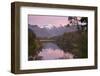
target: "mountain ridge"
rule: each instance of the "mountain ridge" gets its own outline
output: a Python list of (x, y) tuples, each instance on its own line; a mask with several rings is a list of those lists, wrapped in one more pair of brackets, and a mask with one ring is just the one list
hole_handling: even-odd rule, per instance
[(46, 37), (48, 37), (59, 36), (65, 33), (66, 32), (70, 32), (77, 31), (77, 27), (75, 26), (68, 26), (70, 27), (64, 26), (56, 27), (52, 25), (53, 26), (49, 28), (49, 25), (46, 25), (46, 28), (45, 26), (43, 27), (42, 28), (37, 25), (32, 25), (28, 24), (28, 28), (32, 30), (36, 35), (38, 37), (43, 37), (41, 38)]

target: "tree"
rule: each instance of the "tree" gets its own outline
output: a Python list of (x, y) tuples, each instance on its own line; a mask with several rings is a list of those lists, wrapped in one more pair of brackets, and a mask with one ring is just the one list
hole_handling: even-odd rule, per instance
[(88, 40), (87, 35), (87, 31), (83, 31), (82, 34), (82, 39), (80, 45), (80, 50), (82, 51), (81, 54), (82, 59), (83, 58), (87, 58), (88, 56), (88, 45), (87, 38)]
[(37, 53), (34, 51), (36, 48), (36, 41), (35, 43), (36, 35), (31, 31), (33, 30), (28, 29), (28, 47), (29, 53), (28, 51), (29, 56), (31, 56), (35, 54)]
[(83, 25), (81, 25), (82, 30), (87, 30), (88, 22), (88, 18), (86, 17), (82, 17), (80, 21), (82, 22), (80, 23), (86, 23)]
[(65, 33), (60, 37), (59, 37), (57, 41), (57, 45), (62, 49), (64, 50), (64, 52), (70, 51), (70, 53), (73, 48), (74, 48), (73, 43), (73, 38), (74, 38), (72, 33)]
[(41, 43), (40, 42), (36, 37), (35, 33), (30, 29), (28, 29), (28, 53), (29, 57), (33, 57), (37, 55), (40, 50), (41, 46)]
[(85, 31), (83, 32), (79, 31), (81, 32), (77, 31), (75, 32), (71, 32), (65, 33), (61, 36), (58, 38), (56, 42), (58, 46), (62, 49), (63, 49), (64, 52), (70, 52), (74, 54), (76, 58), (86, 58), (87, 56), (87, 32)]

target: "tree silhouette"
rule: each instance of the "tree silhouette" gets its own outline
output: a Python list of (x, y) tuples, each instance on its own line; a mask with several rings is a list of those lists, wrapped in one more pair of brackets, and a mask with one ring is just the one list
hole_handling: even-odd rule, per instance
[(34, 51), (36, 48), (36, 42), (35, 44), (36, 35), (31, 31), (33, 30), (28, 29), (28, 51), (29, 49), (28, 55), (31, 56), (36, 54), (36, 52)]
[[(34, 32), (30, 29), (28, 29), (28, 52), (29, 60), (33, 60), (32, 58), (34, 57), (34, 59), (38, 56), (37, 55), (42, 47), (42, 45), (38, 38), (36, 36)], [(31, 57), (31, 58), (30, 59), (30, 57)]]

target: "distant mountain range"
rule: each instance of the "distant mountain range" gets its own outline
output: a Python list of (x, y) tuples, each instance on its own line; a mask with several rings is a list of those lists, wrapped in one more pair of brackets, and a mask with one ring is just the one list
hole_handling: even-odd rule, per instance
[(42, 37), (40, 38), (46, 37), (50, 37), (59, 36), (65, 33), (66, 32), (70, 32), (77, 31), (77, 26), (69, 26), (71, 27), (64, 26), (56, 27), (52, 25), (52, 27), (49, 27), (49, 25), (47, 25), (44, 27), (42, 27), (42, 28), (36, 25), (32, 25), (28, 24), (28, 29), (33, 30), (31, 31), (35, 33), (37, 37)]

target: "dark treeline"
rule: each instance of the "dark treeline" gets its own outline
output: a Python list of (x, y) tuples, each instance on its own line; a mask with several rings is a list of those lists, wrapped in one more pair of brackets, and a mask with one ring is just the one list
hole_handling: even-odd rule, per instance
[(36, 38), (36, 35), (31, 31), (33, 30), (28, 29), (28, 54), (29, 60), (33, 60), (34, 57), (34, 60), (41, 49), (42, 47), (41, 41), (40, 43), (39, 39)]
[(81, 32), (77, 31), (75, 32), (65, 33), (61, 36), (57, 38), (57, 42), (56, 43), (60, 48), (64, 50), (64, 52), (70, 52), (74, 54), (75, 56), (75, 58), (87, 58), (87, 54), (88, 56), (87, 51), (87, 32), (85, 31), (79, 31)]
[[(88, 21), (87, 17), (82, 17), (79, 21), (82, 23), (87, 23), (83, 26), (84, 25), (80, 25), (76, 22), (78, 21), (76, 17), (69, 17), (70, 24), (72, 23), (74, 24), (72, 20), (73, 18), (75, 22), (76, 21), (75, 27), (76, 25), (77, 27), (77, 31), (70, 32), (66, 32), (63, 34), (59, 36), (47, 37), (42, 37), (44, 38), (39, 37), (37, 38), (35, 33), (30, 29), (28, 29), (28, 58), (29, 56), (28, 60), (37, 60), (38, 58), (41, 59), (41, 57), (37, 57), (38, 53), (42, 50), (42, 42), (39, 40), (44, 39), (44, 40), (46, 39), (48, 40), (52, 39), (50, 40), (55, 40), (54, 44), (55, 43), (62, 49), (63, 49), (64, 52), (70, 52), (75, 55), (74, 58), (87, 58), (88, 56), (88, 50), (87, 45), (88, 47), (87, 43), (88, 45), (87, 40), (88, 39), (87, 32), (87, 27)], [(68, 27), (70, 27), (69, 25)], [(65, 28), (67, 28), (66, 26)]]

